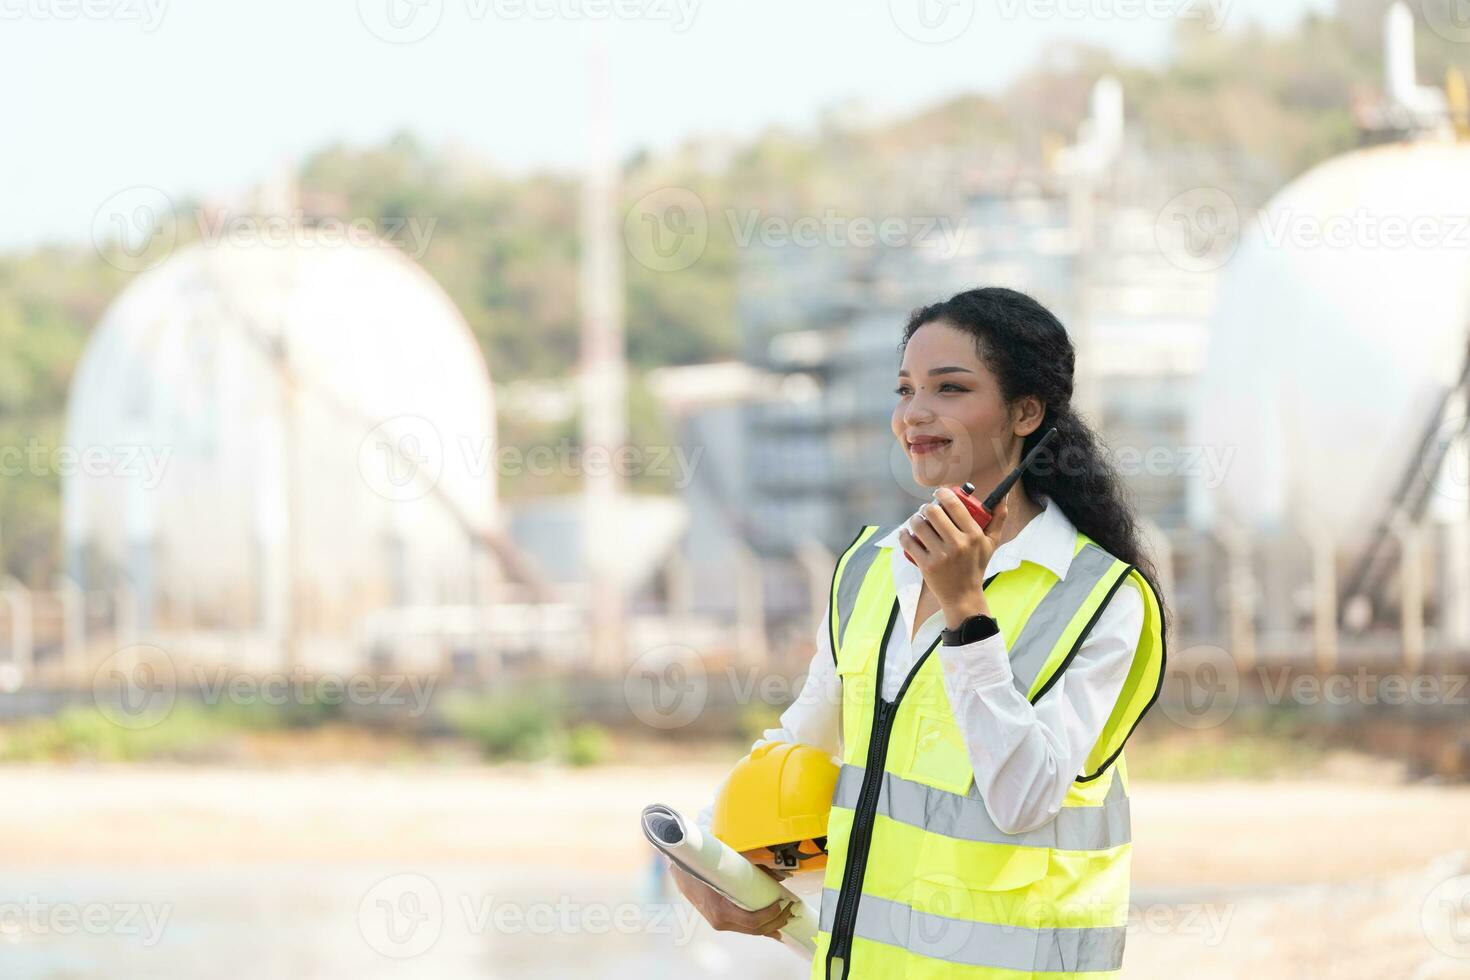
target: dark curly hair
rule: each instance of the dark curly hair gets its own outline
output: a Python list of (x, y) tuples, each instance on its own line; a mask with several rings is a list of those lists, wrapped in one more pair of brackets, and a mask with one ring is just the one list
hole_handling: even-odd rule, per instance
[(1071, 406), (1076, 352), (1064, 326), (1052, 313), (1029, 295), (1006, 288), (986, 287), (961, 292), (944, 301), (916, 309), (911, 313), (899, 348), (900, 356), (915, 332), (925, 324), (941, 320), (974, 336), (978, 357), (996, 377), (1006, 402), (1032, 394), (1046, 405), (1042, 424), (1023, 440), (1022, 454), (1028, 453), (1050, 427), (1059, 430), (1056, 438), (1043, 449), (1023, 482), (1028, 496), (1044, 495), (1059, 506), (1072, 523), (1112, 555), (1138, 568), (1160, 600), (1161, 631), (1168, 625), (1155, 565), (1142, 544), (1137, 519), (1127, 499), (1120, 478), (1103, 454), (1098, 437)]

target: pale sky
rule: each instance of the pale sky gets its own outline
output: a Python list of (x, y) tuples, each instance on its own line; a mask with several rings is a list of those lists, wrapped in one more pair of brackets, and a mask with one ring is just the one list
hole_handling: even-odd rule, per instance
[(1325, 0), (231, 0), (0, 0), (0, 83), (6, 93), (0, 175), (0, 248), (90, 240), (93, 217), (112, 196), (139, 185), (173, 196), (231, 194), (334, 140), (369, 146), (404, 128), (435, 144), (460, 144), (515, 172), (540, 166), (578, 168), (584, 155), (587, 94), (586, 53), (599, 33), (605, 36), (611, 63), (613, 140), (620, 153), (639, 147), (667, 147), (695, 133), (745, 135), (773, 123), (808, 127), (823, 107), (854, 98), (882, 113), (903, 111), (961, 91), (997, 91), (1059, 40), (1088, 40), (1143, 62), (1164, 58), (1176, 18), (1189, 16), (1234, 29), (1252, 20), (1279, 29)]

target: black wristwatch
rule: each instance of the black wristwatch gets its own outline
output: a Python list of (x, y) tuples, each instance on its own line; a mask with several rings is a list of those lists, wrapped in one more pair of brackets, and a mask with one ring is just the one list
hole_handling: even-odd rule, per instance
[(959, 626), (952, 629), (946, 628), (941, 631), (942, 642), (946, 646), (956, 646), (969, 644), (992, 636), (999, 632), (998, 622), (991, 616), (980, 613), (966, 619)]

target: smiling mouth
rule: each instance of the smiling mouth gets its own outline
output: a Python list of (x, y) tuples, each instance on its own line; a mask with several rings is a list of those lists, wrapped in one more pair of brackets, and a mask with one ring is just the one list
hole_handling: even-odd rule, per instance
[(947, 449), (952, 440), (948, 439), (928, 439), (924, 440), (909, 441), (907, 445), (911, 454), (918, 455), (929, 454)]

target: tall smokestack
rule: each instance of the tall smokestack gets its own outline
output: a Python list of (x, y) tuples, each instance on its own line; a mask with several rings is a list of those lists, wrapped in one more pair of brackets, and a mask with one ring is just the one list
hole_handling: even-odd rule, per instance
[(1402, 2), (1395, 2), (1386, 13), (1384, 44), (1384, 80), (1385, 88), (1391, 100), (1401, 105), (1408, 106), (1412, 105), (1416, 92), (1414, 30), (1412, 14)]
[(618, 177), (610, 136), (610, 67), (605, 39), (596, 37), (588, 59), (588, 156), (582, 203), (582, 241), (580, 275), (582, 318), (580, 381), (584, 464), (583, 549), (587, 579), (591, 634), (590, 646), (594, 670), (613, 671), (623, 662), (624, 606), (617, 549), (621, 482), (615, 463), (626, 438), (626, 391), (621, 258), (614, 216), (618, 192)]

